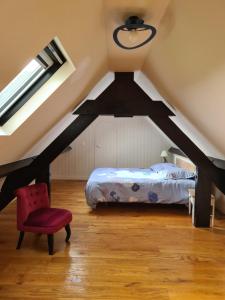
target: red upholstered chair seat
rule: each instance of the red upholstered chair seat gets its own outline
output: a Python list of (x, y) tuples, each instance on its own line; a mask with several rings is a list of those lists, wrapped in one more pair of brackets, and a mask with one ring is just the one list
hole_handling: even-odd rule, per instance
[(48, 235), (49, 254), (53, 254), (53, 234), (64, 227), (65, 227), (67, 233), (66, 242), (68, 242), (70, 237), (70, 223), (72, 219), (72, 213), (65, 209), (55, 208), (51, 208), (49, 204), (47, 185), (44, 183), (40, 183), (31, 185), (21, 188), (16, 191), (17, 201), (17, 227), (20, 232), (20, 235), (17, 247), (19, 250), (24, 236), (24, 232), (44, 233)]
[[(32, 231), (33, 233), (34, 228), (32, 227), (36, 227), (36, 232), (40, 231), (42, 233), (53, 233), (59, 230), (65, 226), (65, 225), (70, 223), (72, 219), (72, 215), (71, 212), (65, 209), (53, 208), (45, 207), (32, 212), (28, 215), (28, 217), (24, 223), (24, 228), (28, 231)], [(30, 228), (31, 230), (28, 229)]]

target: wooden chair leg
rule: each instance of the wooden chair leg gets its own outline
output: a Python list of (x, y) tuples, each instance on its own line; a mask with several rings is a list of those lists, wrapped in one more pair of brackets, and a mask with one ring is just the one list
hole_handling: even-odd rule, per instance
[(67, 233), (65, 241), (68, 243), (70, 238), (71, 234), (70, 224), (67, 224), (65, 227), (66, 233)]
[(52, 234), (48, 234), (48, 247), (49, 255), (53, 255), (54, 241), (54, 235)]
[(20, 231), (20, 233), (17, 245), (16, 249), (20, 249), (24, 236), (24, 232), (22, 231)]

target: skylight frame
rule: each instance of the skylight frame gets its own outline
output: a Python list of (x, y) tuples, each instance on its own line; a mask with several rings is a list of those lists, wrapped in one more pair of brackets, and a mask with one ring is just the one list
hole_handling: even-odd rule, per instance
[[(35, 76), (35, 78), (30, 78), (22, 91), (15, 93), (12, 98), (9, 106), (0, 117), (0, 126), (2, 126), (22, 107), (39, 89), (43, 84), (47, 82), (50, 77), (67, 61), (64, 56), (60, 50), (55, 40), (53, 40), (36, 56), (35, 60), (37, 60), (44, 71), (39, 74), (41, 76)], [(21, 71), (17, 76), (22, 72)]]

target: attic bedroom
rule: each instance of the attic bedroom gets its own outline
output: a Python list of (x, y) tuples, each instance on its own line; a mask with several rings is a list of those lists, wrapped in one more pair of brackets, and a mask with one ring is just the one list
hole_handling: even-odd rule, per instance
[(0, 0), (1, 43), (0, 60), (0, 242), (0, 299), (151, 299), (174, 300), (178, 299), (219, 300), (225, 297), (224, 267), (225, 219), (225, 143), (223, 137), (225, 43), (223, 37), (225, 2), (220, 0), (212, 1), (146, 0), (142, 1), (126, 0), (58, 1), (44, 0)]

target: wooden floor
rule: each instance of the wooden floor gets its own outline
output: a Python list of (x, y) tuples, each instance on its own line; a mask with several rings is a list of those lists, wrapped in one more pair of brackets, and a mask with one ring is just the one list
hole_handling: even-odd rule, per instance
[(21, 250), (15, 250), (17, 237), (15, 211), (15, 202), (7, 208), (0, 214), (0, 299), (38, 299), (42, 300), (55, 299), (128, 300), (156, 300), (203, 300), (225, 299), (225, 220), (221, 218), (216, 220), (216, 226), (213, 230), (193, 228), (186, 208), (143, 205), (113, 206), (106, 206), (100, 207), (93, 213), (85, 203), (84, 194), (84, 183), (72, 181), (55, 181), (53, 184), (52, 205), (58, 207), (64, 207), (72, 210), (74, 218), (72, 224), (72, 236), (70, 246), (64, 243), (64, 230), (55, 235), (55, 255), (50, 257), (47, 253), (47, 246), (46, 237), (30, 234), (26, 235)]

